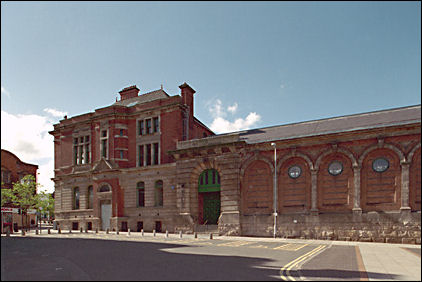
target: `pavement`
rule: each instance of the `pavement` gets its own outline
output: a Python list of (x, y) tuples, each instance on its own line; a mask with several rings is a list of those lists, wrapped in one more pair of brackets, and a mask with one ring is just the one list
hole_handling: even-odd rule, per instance
[[(399, 280), (412, 281), (421, 281), (421, 245), (365, 242), (345, 241), (315, 240), (290, 239), (278, 238), (253, 237), (219, 236), (213, 235), (213, 240), (247, 241), (266, 242), (271, 242), (297, 244), (307, 244), (341, 246), (355, 246), (357, 255), (361, 261), (360, 269), (365, 273), (366, 271), (366, 277), (361, 277), (361, 280), (378, 281), (395, 281)], [(47, 234), (47, 230), (43, 230), (41, 235), (35, 233), (33, 229), (24, 236), (31, 237), (52, 237), (56, 238), (61, 237), (67, 237), (93, 239), (93, 235), (97, 239), (131, 241), (136, 240), (137, 237), (142, 237), (143, 240), (152, 241), (161, 238), (169, 238), (180, 239), (180, 235), (184, 239), (195, 239), (193, 234), (178, 234), (171, 233), (167, 235), (163, 233), (154, 234), (149, 232), (142, 234), (139, 232), (120, 232), (117, 234), (114, 232), (107, 233), (103, 231), (96, 232), (90, 231), (88, 233), (78, 231), (74, 231), (70, 234), (68, 230), (64, 231), (60, 234), (55, 230), (51, 230), (51, 234)], [(198, 234), (197, 239), (210, 239), (210, 234)], [(9, 235), (12, 237), (21, 237), (21, 232)], [(382, 276), (378, 276), (381, 272)], [(3, 234), (0, 236), (7, 236)]]

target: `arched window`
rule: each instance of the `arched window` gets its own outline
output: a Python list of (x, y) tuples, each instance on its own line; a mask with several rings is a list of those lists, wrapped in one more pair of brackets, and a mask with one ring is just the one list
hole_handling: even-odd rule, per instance
[(199, 178), (199, 186), (203, 188), (204, 187), (220, 187), (220, 177), (218, 173), (215, 169), (207, 169), (202, 172)]
[(144, 182), (138, 182), (137, 185), (137, 207), (144, 207), (145, 205), (145, 187)]
[(155, 182), (155, 206), (159, 206), (159, 207), (163, 206), (163, 181), (159, 180)]
[(73, 202), (72, 200), (73, 204), (72, 209), (75, 210), (79, 209), (80, 207), (79, 198), (80, 200), (79, 188), (77, 187), (76, 186), (73, 190)]
[(89, 209), (93, 209), (93, 187), (92, 185), (88, 187), (88, 193), (87, 202), (88, 200), (87, 207)]
[(100, 187), (99, 192), (110, 192), (110, 187), (108, 185), (104, 185)]

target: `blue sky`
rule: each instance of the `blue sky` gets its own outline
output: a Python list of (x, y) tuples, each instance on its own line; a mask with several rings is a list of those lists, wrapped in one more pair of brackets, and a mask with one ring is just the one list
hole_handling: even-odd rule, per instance
[(217, 132), (222, 132), (275, 125), (419, 104), (421, 99), (421, 2), (150, 2), (15, 2), (1, 1), (1, 104), (2, 116), (1, 147), (16, 153), (23, 161), (40, 164), (40, 182), (51, 191), (53, 186), (47, 178), (52, 177), (53, 147), (52, 138), (46, 133), (65, 114), (71, 117), (112, 104), (122, 88), (136, 84), (143, 93), (159, 89), (161, 84), (169, 95), (181, 94), (178, 86), (186, 82), (195, 89), (195, 116)]

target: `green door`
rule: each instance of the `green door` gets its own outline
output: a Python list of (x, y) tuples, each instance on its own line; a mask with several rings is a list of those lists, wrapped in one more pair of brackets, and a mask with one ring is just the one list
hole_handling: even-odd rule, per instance
[(217, 224), (220, 213), (220, 177), (217, 170), (213, 169), (207, 169), (202, 172), (199, 178), (198, 188), (198, 192), (202, 201), (202, 210), (200, 205), (200, 211), (202, 211), (202, 215), (200, 214), (199, 219), (200, 223), (208, 224), (213, 225)]
[(206, 224), (210, 224), (212, 225), (217, 224), (218, 219), (220, 214), (220, 192), (211, 192), (207, 193), (203, 193), (203, 219)]

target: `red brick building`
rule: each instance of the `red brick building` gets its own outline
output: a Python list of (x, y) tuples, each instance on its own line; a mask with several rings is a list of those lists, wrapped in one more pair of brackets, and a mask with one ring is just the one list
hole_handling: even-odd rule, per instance
[[(13, 183), (18, 182), (26, 175), (33, 175), (37, 180), (37, 173), (38, 165), (33, 164), (29, 164), (21, 161), (16, 155), (7, 150), (1, 149), (1, 182), (2, 184), (1, 189), (13, 189)], [(13, 214), (9, 212), (2, 213), (2, 227), (4, 222), (11, 223), (16, 223), (20, 229), (22, 224), (21, 215), (17, 214), (16, 210), (18, 210), (11, 205), (5, 205), (10, 207), (10, 211), (14, 210)], [(30, 222), (33, 221), (35, 225), (35, 213), (28, 216)]]
[(180, 86), (181, 95), (170, 96), (162, 89), (138, 96), (139, 89), (133, 86), (120, 91), (121, 100), (108, 107), (98, 109), (94, 112), (59, 121), (51, 133), (55, 138), (55, 179), (56, 219), (63, 228), (113, 228), (137, 230), (202, 231), (204, 226), (215, 226), (220, 234), (288, 237), (391, 242), (407, 242), (420, 243), (420, 175), (421, 105), (237, 132), (215, 135), (193, 116), (193, 98), (195, 91), (186, 83)]
[(194, 117), (193, 98), (195, 91), (185, 83), (180, 85), (181, 95), (170, 96), (162, 89), (139, 95), (139, 89), (135, 86), (128, 87), (119, 92), (121, 99), (108, 107), (97, 109), (93, 112), (60, 121), (50, 133), (54, 136), (55, 158), (55, 198), (56, 202), (55, 215), (58, 223), (64, 228), (72, 228), (127, 229), (160, 229), (162, 225), (169, 229), (177, 218), (175, 185), (173, 180), (175, 176), (175, 164), (173, 156), (167, 151), (176, 149), (176, 142), (214, 135), (207, 127)]

